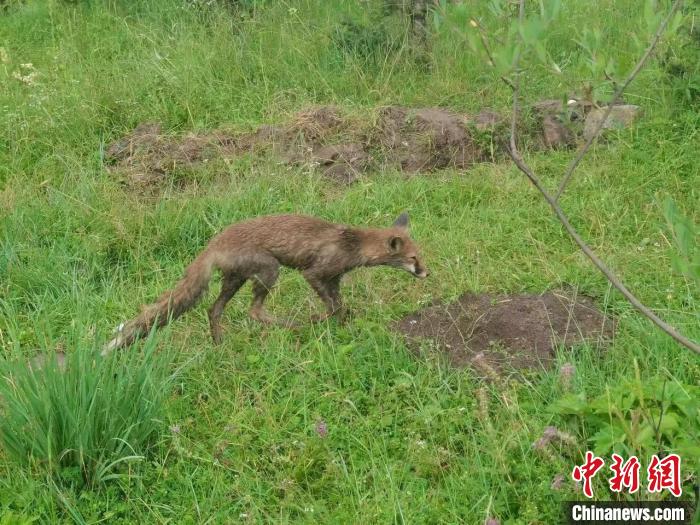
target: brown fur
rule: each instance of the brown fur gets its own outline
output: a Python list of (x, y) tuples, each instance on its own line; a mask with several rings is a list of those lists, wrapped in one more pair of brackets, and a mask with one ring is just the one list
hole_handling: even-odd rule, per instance
[(212, 239), (205, 249), (186, 270), (184, 276), (172, 290), (161, 295), (156, 302), (143, 308), (139, 316), (119, 327), (117, 336), (105, 347), (104, 353), (129, 344), (148, 333), (154, 327), (160, 327), (175, 319), (194, 306), (205, 292), (214, 270), (219, 270), (222, 275), (222, 289), (216, 301), (208, 311), (212, 336), (215, 344), (221, 341), (220, 319), (227, 303), (248, 279), (253, 283), (253, 301), (250, 311), (251, 318), (266, 323), (276, 322), (263, 308), (264, 301), (277, 279), (281, 265), (299, 270), (324, 303), (327, 312), (322, 318), (344, 314), (339, 287), (342, 276), (356, 267), (386, 265), (403, 269), (418, 277), (426, 277), (428, 273), (420, 260), (417, 247), (408, 235), (408, 215), (402, 214), (390, 228), (359, 228), (331, 223), (312, 217), (297, 215), (266, 216), (232, 225)]

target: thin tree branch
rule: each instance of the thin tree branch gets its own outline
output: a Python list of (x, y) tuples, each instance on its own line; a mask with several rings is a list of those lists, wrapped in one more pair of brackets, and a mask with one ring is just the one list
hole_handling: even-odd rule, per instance
[[(492, 67), (495, 67), (495, 61), (491, 50), (489, 46), (487, 38), (483, 27), (475, 20), (471, 20), (470, 24), (477, 29), (479, 34), (482, 46)], [(506, 76), (502, 75), (500, 77), (502, 81), (508, 85), (511, 89), (515, 89), (513, 82)]]
[[(569, 221), (566, 215), (558, 204), (556, 198), (549, 193), (530, 167), (526, 164), (518, 150), (516, 142), (517, 124), (517, 117), (519, 110), (519, 102), (520, 80), (517, 70), (520, 56), (517, 55), (514, 62), (514, 69), (516, 73), (514, 85), (510, 143), (508, 153), (520, 171), (524, 173), (549, 204), (555, 214), (569, 235), (591, 261), (605, 276), (612, 285), (641, 313), (667, 334), (688, 349), (700, 354), (700, 344), (690, 340), (660, 318), (631, 293), (620, 280), (592, 250), (581, 237)], [(520, 0), (519, 11), (519, 19), (522, 23), (524, 8), (524, 0)], [(638, 72), (624, 83), (620, 95)], [(681, 0), (676, 0), (672, 8), (672, 12), (676, 10)], [(641, 69), (646, 58), (639, 62), (635, 70)], [(651, 53), (653, 46), (649, 47), (645, 53), (645, 57)], [(660, 36), (658, 30), (654, 40), (654, 46)], [(665, 27), (670, 16), (661, 25)], [(601, 131), (598, 129), (595, 135)]]
[(592, 262), (606, 277), (609, 281), (636, 309), (650, 320), (658, 327), (684, 346), (700, 354), (700, 345), (684, 336), (671, 326), (665, 322), (633, 295), (606, 265), (602, 260), (598, 258), (592, 250), (585, 242), (570, 223), (567, 217), (554, 199), (547, 191), (533, 172), (525, 163), (517, 150), (508, 150), (509, 154), (518, 168), (526, 175), (546, 200), (570, 236)]
[(611, 114), (614, 106), (620, 102), (624, 92), (630, 84), (643, 68), (644, 65), (656, 47), (660, 39), (668, 24), (684, 0), (675, 0), (668, 14), (657, 29), (648, 47), (624, 82), (618, 87), (602, 118), (597, 123), (592, 134), (591, 134), (568, 167), (556, 193), (553, 198), (558, 201), (565, 189), (578, 165), (600, 133)]
[[(520, 50), (519, 49), (514, 58), (513, 69), (515, 77), (515, 81), (511, 86), (513, 89), (513, 107), (511, 119), (510, 150), (517, 151), (516, 138), (515, 140), (517, 129), (517, 119), (519, 112), (520, 75), (518, 69), (521, 56)], [(519, 0), (518, 23), (522, 24), (524, 17), (524, 0)], [(520, 37), (521, 41), (522, 44), (522, 37)], [(519, 30), (518, 33), (520, 35)]]

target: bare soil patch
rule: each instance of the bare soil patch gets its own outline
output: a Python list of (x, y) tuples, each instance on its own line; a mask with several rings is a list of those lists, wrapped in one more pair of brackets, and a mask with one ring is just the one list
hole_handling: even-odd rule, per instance
[[(496, 160), (502, 156), (508, 133), (508, 119), (488, 107), (473, 115), (462, 114), (445, 108), (411, 108), (396, 106), (379, 108), (373, 116), (363, 119), (353, 118), (334, 106), (320, 106), (301, 111), (284, 124), (264, 125), (251, 132), (239, 132), (223, 129), (177, 136), (164, 134), (159, 123), (145, 122), (107, 148), (105, 157), (111, 172), (121, 177), (131, 189), (142, 190), (157, 187), (178, 170), (194, 169), (211, 160), (233, 158), (254, 151), (269, 151), (286, 164), (308, 166), (336, 182), (348, 185), (371, 169), (392, 168), (411, 174), (426, 173), (445, 168), (467, 169), (476, 163)], [(530, 107), (531, 118), (524, 120), (519, 127), (522, 139), (532, 148), (554, 149), (574, 147), (583, 135), (584, 127), (598, 110), (589, 104), (573, 100), (566, 104), (559, 100), (544, 100)], [(620, 116), (607, 127), (623, 127), (631, 124), (637, 113), (623, 112), (629, 106), (618, 106)]]
[(377, 141), (381, 146), (389, 163), (396, 165), (402, 170), (408, 172), (431, 171), (447, 167), (466, 168), (486, 158), (484, 153), (475, 140), (469, 126), (469, 119), (465, 116), (440, 108), (411, 109), (402, 107), (386, 107), (380, 113), (380, 122)]
[(489, 376), (511, 369), (528, 369), (548, 366), (552, 363), (557, 345), (573, 346), (584, 341), (596, 341), (612, 338), (614, 331), (614, 321), (599, 311), (591, 299), (580, 296), (574, 299), (567, 295), (556, 293), (546, 293), (542, 295), (495, 296), (490, 294), (465, 294), (452, 304), (435, 304), (408, 316), (396, 323), (396, 328), (407, 336), (412, 348), (418, 351), (421, 341), (429, 340), (440, 351), (444, 352), (454, 366), (470, 366), (482, 375)]
[[(216, 130), (204, 133), (190, 133), (183, 136), (169, 136), (163, 133), (159, 123), (145, 122), (107, 147), (106, 156), (110, 171), (123, 177), (126, 185), (134, 189), (144, 189), (165, 182), (168, 176), (179, 169), (191, 169), (216, 158), (232, 158), (256, 150), (269, 150), (287, 164), (310, 166), (336, 182), (351, 183), (373, 167), (391, 167), (411, 173), (425, 172), (448, 167), (466, 168), (484, 159), (484, 155), (474, 139), (468, 117), (440, 108), (415, 109), (390, 107), (379, 110), (378, 125), (349, 118), (334, 106), (322, 106), (300, 112), (287, 123), (280, 125), (265, 125), (252, 132), (235, 133), (227, 130)], [(483, 129), (493, 123), (495, 114), (484, 114), (482, 121), (473, 123)]]
[(136, 127), (133, 131), (111, 144), (106, 150), (105, 157), (110, 166), (110, 170), (124, 177), (125, 183), (132, 189), (145, 191), (166, 181), (168, 176), (177, 170), (194, 168), (211, 159), (234, 156), (247, 147), (244, 143), (239, 141), (232, 135), (222, 131), (198, 134), (192, 133), (179, 137), (163, 135), (160, 124), (152, 122), (145, 122)]

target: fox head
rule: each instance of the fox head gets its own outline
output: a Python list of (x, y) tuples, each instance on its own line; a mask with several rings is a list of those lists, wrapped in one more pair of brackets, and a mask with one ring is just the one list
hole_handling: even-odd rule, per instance
[(409, 219), (408, 214), (403, 212), (396, 220), (390, 228), (379, 230), (379, 243), (373, 242), (371, 248), (370, 265), (385, 265), (405, 270), (415, 277), (424, 278), (428, 276), (429, 272), (424, 265), (421, 259), (417, 245), (409, 236)]

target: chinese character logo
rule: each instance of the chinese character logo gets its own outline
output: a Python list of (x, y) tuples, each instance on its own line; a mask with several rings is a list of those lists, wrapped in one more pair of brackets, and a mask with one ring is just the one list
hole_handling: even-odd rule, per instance
[(633, 456), (625, 463), (623, 458), (616, 454), (612, 454), (613, 464), (610, 468), (615, 475), (609, 479), (609, 485), (612, 492), (621, 492), (625, 486), (631, 494), (638, 491), (640, 482), (639, 481), (640, 463), (637, 457)]
[[(648, 492), (653, 493), (668, 490), (674, 497), (680, 497), (682, 493), (680, 470), (681, 466), (681, 458), (676, 454), (670, 454), (661, 460), (656, 454), (652, 456), (647, 470), (648, 480)], [(614, 475), (607, 481), (612, 492), (621, 493), (625, 488), (631, 495), (639, 490), (641, 464), (636, 456), (632, 456), (626, 461), (620, 455), (612, 453), (613, 464), (609, 467)], [(605, 464), (604, 459), (594, 455), (591, 451), (586, 451), (585, 462), (581, 465), (576, 465), (572, 472), (572, 477), (577, 482), (583, 482), (583, 494), (589, 498), (593, 498), (592, 479)]]
[(660, 492), (667, 488), (675, 497), (679, 497), (682, 493), (680, 478), (680, 472), (681, 458), (676, 454), (671, 454), (660, 460), (657, 455), (653, 455), (647, 470), (649, 483), (648, 488), (648, 492)]
[(586, 454), (586, 460), (584, 464), (575, 466), (572, 473), (572, 476), (575, 481), (579, 482), (583, 481), (583, 492), (586, 497), (592, 498), (593, 496), (591, 480), (604, 465), (604, 461), (602, 458), (594, 456), (593, 452), (587, 451)]

